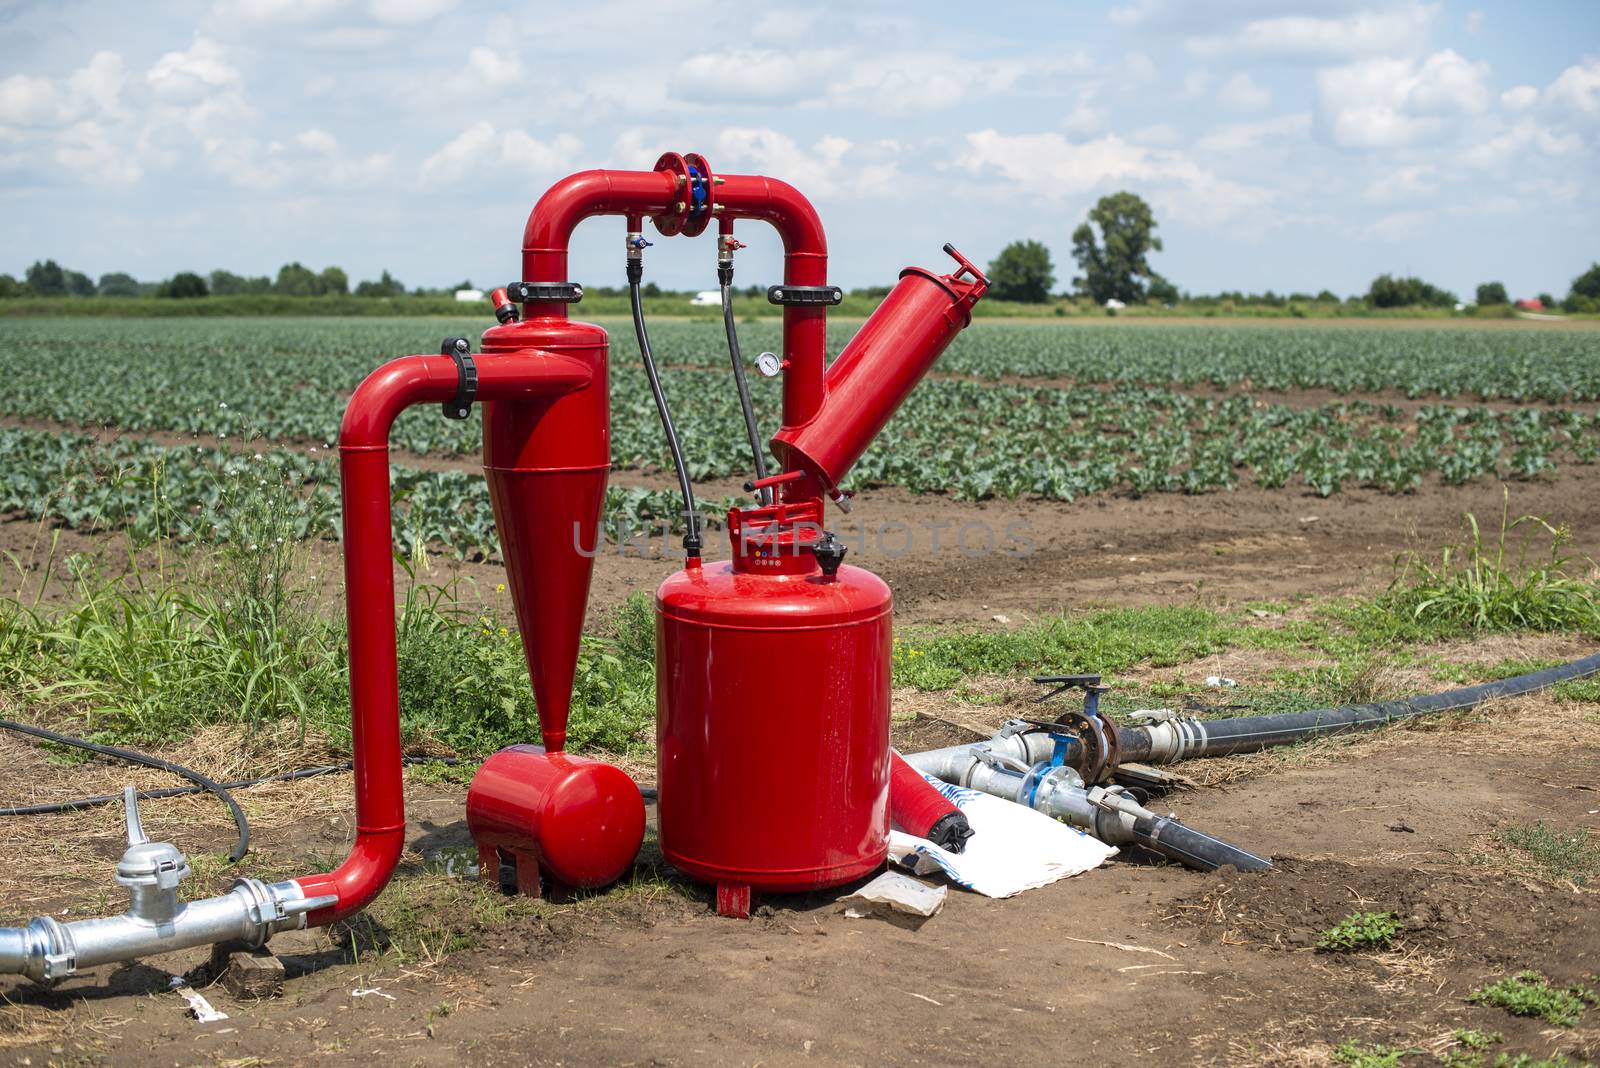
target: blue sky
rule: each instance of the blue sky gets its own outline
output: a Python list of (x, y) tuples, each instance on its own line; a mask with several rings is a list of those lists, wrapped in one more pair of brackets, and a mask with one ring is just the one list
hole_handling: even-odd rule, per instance
[[(526, 211), (553, 178), (588, 166), (648, 167), (662, 150), (701, 151), (719, 171), (767, 173), (791, 181), (814, 199), (829, 231), (833, 281), (848, 287), (886, 282), (905, 264), (938, 265), (946, 239), (984, 262), (1013, 238), (1037, 238), (1053, 249), (1062, 285), (1071, 277), (1069, 233), (1100, 194), (1130, 188), (1153, 202), (1166, 244), (1154, 265), (1183, 289), (1360, 292), (1378, 272), (1413, 272), (1465, 295), (1481, 280), (1502, 279), (1515, 295), (1560, 294), (1600, 251), (1600, 4), (1189, 2), (832, 4), (671, 3), (478, 4), (440, 0), (208, 0), (156, 4), (0, 2), (0, 268), (17, 275), (35, 258), (50, 257), (94, 275), (121, 269), (150, 280), (184, 269), (269, 273), (291, 258), (369, 278), (386, 267), (408, 284), (511, 281)], [(575, 242), (574, 281), (620, 284), (620, 222), (592, 219)], [(680, 289), (714, 284), (711, 241), (658, 242), (647, 276)], [(777, 240), (749, 224), (740, 283), (776, 281)]]

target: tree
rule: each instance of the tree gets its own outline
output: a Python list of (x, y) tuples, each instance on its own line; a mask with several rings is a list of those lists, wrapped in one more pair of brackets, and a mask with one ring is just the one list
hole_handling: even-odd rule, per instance
[(160, 286), (157, 296), (176, 299), (206, 297), (208, 293), (206, 282), (200, 275), (192, 272), (179, 272)]
[(1588, 270), (1572, 281), (1569, 292), (1572, 296), (1589, 298), (1595, 300), (1600, 300), (1600, 261), (1593, 264)]
[(1592, 265), (1588, 270), (1573, 280), (1563, 306), (1567, 311), (1589, 311), (1600, 310), (1600, 261)]
[(348, 277), (342, 269), (336, 266), (328, 266), (318, 275), (319, 292), (323, 294), (347, 294), (349, 289)]
[(378, 281), (366, 280), (359, 283), (355, 290), (355, 295), (362, 297), (392, 297), (403, 296), (406, 291), (404, 285), (392, 276), (388, 271), (384, 270)]
[(41, 262), (37, 261), (28, 268), (25, 275), (27, 284), (34, 294), (40, 296), (61, 296), (67, 293), (65, 273), (54, 259)]
[(64, 270), (63, 278), (66, 291), (69, 295), (83, 297), (93, 296), (95, 292), (95, 284), (87, 275), (81, 272), (70, 270)]
[(0, 274), (0, 299), (9, 299), (25, 295), (25, 286), (10, 274)]
[(266, 276), (244, 277), (225, 270), (211, 271), (209, 278), (209, 288), (212, 295), (226, 296), (269, 293), (272, 289), (272, 280)]
[(1552, 308), (1556, 306), (1555, 298), (1550, 293), (1542, 292), (1538, 295), (1538, 299), (1545, 308)]
[(298, 262), (292, 262), (281, 267), (273, 287), (275, 292), (291, 296), (314, 296), (321, 292), (321, 281), (319, 276)]
[(1335, 294), (1329, 290), (1323, 289), (1316, 295), (1314, 299), (1316, 303), (1339, 303), (1340, 298)]
[(1165, 305), (1176, 305), (1180, 299), (1180, 295), (1176, 286), (1160, 275), (1153, 275), (1147, 290), (1149, 298)]
[(1372, 307), (1385, 308), (1423, 306), (1448, 307), (1458, 302), (1455, 294), (1445, 291), (1414, 277), (1396, 278), (1384, 273), (1375, 279), (1369, 288), (1366, 300)]
[(1083, 223), (1072, 234), (1073, 256), (1084, 274), (1073, 282), (1100, 304), (1113, 298), (1131, 304), (1145, 299), (1145, 283), (1157, 277), (1148, 264), (1147, 253), (1162, 250), (1162, 241), (1153, 235), (1157, 224), (1147, 203), (1137, 195), (1129, 192), (1119, 192), (1101, 198)]
[(1509, 303), (1508, 294), (1503, 284), (1499, 282), (1488, 282), (1477, 286), (1475, 303), (1481, 306), (1492, 305), (1501, 305)]
[(121, 272), (112, 272), (101, 275), (96, 291), (100, 297), (136, 297), (140, 295), (140, 286), (137, 280), (127, 273)]
[(1047, 247), (1038, 241), (1015, 241), (1005, 247), (987, 268), (991, 294), (995, 299), (1032, 303), (1042, 303), (1047, 301), (1055, 279), (1053, 266)]

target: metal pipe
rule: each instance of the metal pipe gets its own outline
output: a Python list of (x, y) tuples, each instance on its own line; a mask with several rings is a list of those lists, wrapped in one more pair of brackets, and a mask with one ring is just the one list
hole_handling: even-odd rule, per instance
[[(335, 896), (338, 904), (310, 916), (311, 925), (327, 924), (363, 908), (386, 886), (402, 850), (405, 825), (400, 737), (388, 434), (397, 415), (414, 404), (445, 401), (456, 394), (458, 372), (451, 357), (418, 355), (398, 358), (375, 370), (353, 393), (341, 426), (340, 453), (347, 613), (348, 617), (357, 838), (347, 859), (336, 871), (296, 879), (308, 897)], [(483, 401), (530, 402), (588, 386), (594, 373), (586, 364), (565, 355), (530, 353), (487, 356), (477, 360), (477, 397)]]
[(1194, 869), (1208, 871), (1230, 864), (1243, 872), (1268, 869), (1272, 862), (1148, 810), (1116, 786), (1087, 788), (1072, 768), (1064, 765), (1046, 769), (1028, 761), (1030, 744), (1041, 735), (1003, 733), (988, 741), (905, 756), (910, 765), (943, 781), (1014, 801), (1080, 828), (1111, 845), (1138, 844)]
[(1153, 721), (1141, 726), (1125, 726), (1118, 729), (1122, 752), (1128, 758), (1163, 764), (1190, 759), (1258, 751), (1265, 748), (1334, 735), (1376, 729), (1422, 715), (1469, 709), (1491, 700), (1525, 695), (1563, 682), (1600, 674), (1600, 652), (1564, 665), (1488, 683), (1405, 700), (1341, 706), (1277, 715), (1208, 720), (1157, 713), (1145, 713)]
[[(680, 194), (673, 171), (590, 170), (571, 175), (552, 185), (534, 206), (525, 227), (522, 252), (523, 280), (531, 282), (567, 282), (568, 252), (572, 231), (583, 220), (596, 215), (658, 216), (671, 212)], [(784, 284), (817, 287), (827, 283), (827, 244), (822, 222), (810, 202), (788, 183), (757, 175), (719, 175), (714, 189), (715, 207), (721, 217), (758, 219), (775, 227), (784, 245)], [(826, 308), (815, 306), (785, 306), (783, 316), (783, 354), (789, 365), (784, 381), (784, 423), (798, 426), (812, 420), (821, 404), (826, 357)], [(567, 305), (551, 301), (526, 304), (525, 316), (567, 317)]]
[[(0, 929), (0, 973), (20, 973), (48, 983), (87, 967), (234, 939), (259, 946), (279, 930), (331, 923), (364, 907), (386, 886), (402, 851), (405, 825), (399, 714), (388, 436), (395, 417), (414, 404), (446, 401), (457, 395), (458, 369), (449, 356), (401, 356), (376, 370), (353, 393), (341, 426), (340, 453), (357, 837), (345, 862), (336, 870), (273, 884), (242, 878), (226, 895), (178, 904), (175, 889), (190, 869), (175, 846), (145, 840), (137, 818), (135, 790), (124, 791), (130, 845), (118, 866), (117, 881), (130, 889), (130, 907), (124, 915), (62, 923), (39, 916), (23, 928)], [(567, 356), (531, 351), (496, 355), (478, 362), (477, 397), (486, 401), (532, 402), (585, 387), (593, 378), (592, 368)]]

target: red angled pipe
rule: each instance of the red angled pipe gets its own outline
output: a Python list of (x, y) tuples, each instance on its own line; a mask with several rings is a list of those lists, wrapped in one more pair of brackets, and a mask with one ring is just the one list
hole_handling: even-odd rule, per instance
[[(338, 903), (309, 915), (311, 925), (327, 924), (360, 910), (387, 884), (402, 851), (405, 825), (400, 734), (388, 436), (395, 417), (412, 404), (448, 401), (456, 395), (458, 371), (451, 357), (415, 355), (397, 358), (374, 371), (353, 393), (340, 428), (340, 456), (356, 811), (356, 840), (346, 861), (335, 871), (296, 879), (308, 898), (334, 894)], [(480, 357), (476, 362), (478, 399), (527, 403), (589, 386), (594, 370), (581, 361), (540, 351)]]
[[(523, 242), (523, 281), (567, 282), (568, 252), (572, 232), (582, 220), (597, 215), (654, 216), (671, 212), (680, 195), (672, 171), (589, 170), (559, 180), (538, 200), (527, 221)], [(818, 286), (827, 284), (827, 246), (823, 226), (813, 206), (798, 190), (784, 182), (763, 176), (722, 174), (711, 195), (723, 218), (764, 220), (777, 230), (785, 247), (784, 283), (790, 285)], [(784, 308), (784, 355), (789, 364), (784, 379), (784, 424), (795, 427), (810, 422), (821, 405), (826, 357), (826, 309), (822, 306)], [(565, 303), (539, 302), (525, 305), (526, 317), (567, 317)]]

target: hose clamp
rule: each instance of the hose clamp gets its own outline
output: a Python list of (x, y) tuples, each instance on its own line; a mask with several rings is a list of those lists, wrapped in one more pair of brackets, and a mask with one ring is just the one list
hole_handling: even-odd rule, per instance
[(445, 338), (442, 344), (441, 354), (452, 357), (457, 371), (457, 389), (454, 397), (441, 405), (443, 415), (448, 419), (463, 420), (469, 417), (477, 392), (477, 371), (470, 352), (470, 343), (466, 337)]
[(576, 303), (582, 300), (584, 291), (581, 284), (573, 282), (534, 282), (516, 281), (507, 284), (506, 290), (511, 300), (518, 303)]
[(782, 306), (836, 306), (842, 302), (843, 294), (839, 287), (830, 285), (820, 286), (772, 285), (767, 292), (769, 303)]

